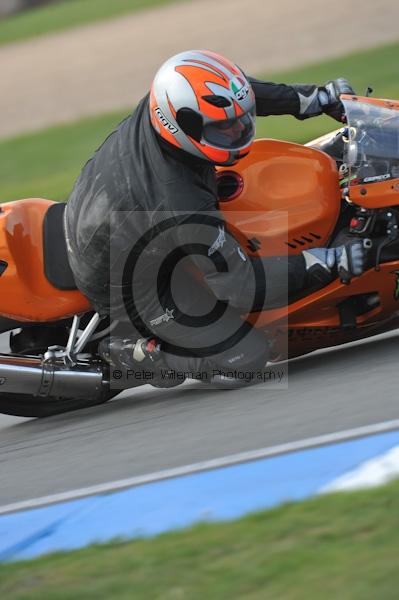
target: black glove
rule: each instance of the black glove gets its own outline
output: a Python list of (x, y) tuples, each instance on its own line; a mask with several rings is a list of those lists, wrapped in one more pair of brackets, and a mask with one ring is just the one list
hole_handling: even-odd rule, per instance
[(359, 276), (366, 270), (367, 262), (367, 250), (362, 239), (356, 239), (343, 245), (333, 248), (316, 248), (304, 251), (302, 253), (305, 262), (308, 279), (308, 285), (320, 284), (325, 285), (329, 283), (339, 276), (342, 283), (350, 283), (352, 277)]
[(342, 118), (344, 115), (344, 108), (342, 103), (340, 100), (340, 95), (343, 94), (355, 95), (355, 92), (349, 83), (345, 78), (340, 78), (328, 82), (323, 86), (318, 88), (318, 97), (322, 111), (338, 121), (342, 122)]
[(295, 91), (297, 95), (299, 103), (299, 109), (295, 117), (301, 120), (320, 115), (325, 113), (341, 122), (344, 113), (343, 106), (339, 96), (342, 94), (355, 94), (355, 92), (347, 80), (343, 78), (327, 82), (324, 86), (294, 84), (291, 86)]

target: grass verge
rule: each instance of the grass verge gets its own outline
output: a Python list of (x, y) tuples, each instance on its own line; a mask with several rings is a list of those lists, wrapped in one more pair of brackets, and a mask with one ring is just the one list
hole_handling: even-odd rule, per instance
[(170, 3), (177, 0), (63, 0), (62, 2), (29, 10), (25, 12), (18, 13), (0, 21), (0, 45), (11, 43), (46, 34), (68, 29), (82, 25), (119, 16), (139, 10)]
[(184, 531), (165, 534), (153, 539), (97, 546), (67, 554), (58, 554), (28, 562), (0, 565), (0, 597), (9, 600), (74, 600), (81, 597), (86, 600), (131, 599), (243, 600), (282, 599), (286, 600), (337, 599), (364, 600), (378, 598), (397, 600), (399, 584), (398, 557), (399, 546), (399, 481), (388, 486), (369, 491), (327, 496), (253, 515), (231, 523), (203, 524)]
[[(74, 123), (55, 127), (36, 133), (0, 141), (0, 202), (24, 197), (39, 196), (57, 200), (66, 198), (82, 166), (105, 137), (129, 111), (122, 111), (87, 119)], [(348, 56), (295, 70), (265, 76), (275, 81), (294, 82), (314, 82), (321, 83), (331, 78), (346, 76), (351, 80), (359, 92), (363, 92), (369, 84), (373, 86), (377, 97), (399, 98), (399, 82), (397, 75), (396, 57), (399, 51), (399, 43), (368, 51), (354, 54)], [(337, 127), (337, 123), (327, 117), (319, 117), (305, 121), (297, 121), (293, 116), (263, 118), (258, 120), (258, 136), (265, 136), (304, 142)]]

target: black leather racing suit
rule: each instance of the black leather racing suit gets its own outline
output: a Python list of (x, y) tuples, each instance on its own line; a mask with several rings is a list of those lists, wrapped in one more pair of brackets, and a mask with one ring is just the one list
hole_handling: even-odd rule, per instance
[[(234, 362), (236, 368), (262, 368), (267, 358), (267, 342), (262, 334), (247, 325), (246, 336), (236, 333), (242, 323), (240, 314), (286, 303), (288, 292), (299, 290), (305, 285), (305, 266), (302, 256), (263, 258), (249, 257), (226, 225), (218, 206), (217, 187), (214, 167), (163, 143), (150, 124), (147, 95), (131, 115), (112, 132), (84, 167), (69, 198), (65, 215), (65, 224), (70, 263), (78, 286), (101, 314), (108, 313), (122, 321), (132, 320), (140, 335), (154, 334), (163, 340), (165, 348), (170, 350), (168, 361), (173, 368), (188, 370), (199, 369), (205, 362), (222, 368)], [(291, 114), (299, 118), (312, 117), (311, 100), (317, 88), (313, 86), (290, 86), (259, 82), (252, 79), (258, 115)], [(132, 280), (126, 280), (126, 266), (134, 261), (133, 294), (122, 294), (123, 289), (132, 289)], [(216, 297), (219, 301), (216, 312), (224, 314), (217, 319), (212, 312)], [(194, 328), (189, 323), (193, 310), (197, 317)], [(170, 287), (170, 280), (174, 271), (175, 286)], [(203, 313), (210, 313), (213, 317), (207, 320)]]

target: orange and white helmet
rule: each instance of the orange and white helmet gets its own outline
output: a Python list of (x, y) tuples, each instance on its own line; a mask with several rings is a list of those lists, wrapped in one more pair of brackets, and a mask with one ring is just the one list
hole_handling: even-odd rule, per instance
[(242, 71), (234, 64), (216, 53), (201, 50), (183, 52), (174, 56), (164, 63), (158, 71), (152, 84), (150, 96), (150, 116), (152, 125), (161, 137), (171, 144), (195, 156), (219, 165), (231, 165), (247, 154), (252, 146), (255, 134), (255, 97), (252, 88)]

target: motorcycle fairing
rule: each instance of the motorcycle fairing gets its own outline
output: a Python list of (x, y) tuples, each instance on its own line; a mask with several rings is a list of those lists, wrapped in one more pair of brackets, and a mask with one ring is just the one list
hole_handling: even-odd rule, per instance
[[(399, 328), (399, 261), (391, 261), (381, 265), (377, 273), (373, 267), (361, 276), (353, 279), (350, 285), (344, 285), (337, 279), (327, 286), (287, 306), (249, 315), (248, 320), (274, 340), (276, 345), (275, 350), (281, 358), (298, 356), (322, 348), (336, 345), (377, 334), (395, 327), (392, 321), (396, 321)], [(370, 307), (354, 318), (354, 323), (349, 327), (342, 323), (339, 308), (345, 301), (362, 296), (371, 298)]]
[(57, 289), (48, 280), (45, 275), (45, 270), (43, 248), (43, 223), (47, 211), (53, 202), (43, 199), (27, 199), (1, 204), (0, 216), (0, 259), (9, 264), (0, 277), (0, 316), (20, 322), (42, 322), (53, 321), (89, 311), (91, 306), (88, 300), (77, 290), (70, 291)]
[[(228, 221), (234, 220), (234, 211), (256, 211), (260, 216), (253, 223), (237, 225), (249, 240), (254, 237), (261, 242), (260, 250), (256, 250), (260, 255), (296, 254), (309, 247), (327, 245), (340, 213), (341, 201), (338, 172), (335, 161), (319, 149), (271, 140), (260, 140), (255, 142), (253, 152), (233, 168), (240, 175), (240, 194), (234, 194), (233, 200), (220, 203)], [(331, 346), (375, 334), (392, 327), (392, 319), (397, 319), (399, 324), (398, 261), (382, 263), (380, 272), (370, 269), (359, 278), (354, 278), (349, 286), (342, 284), (338, 279), (322, 289), (305, 296), (287, 306), (252, 314), (246, 317), (256, 327), (262, 329), (273, 342), (276, 355), (280, 358), (296, 356), (321, 348)], [(360, 315), (354, 316), (354, 327), (344, 327), (340, 315), (339, 306), (353, 297), (376, 295), (376, 301)], [(318, 234), (320, 239), (311, 241), (310, 232)], [(288, 234), (287, 229), (287, 216), (280, 212), (288, 213)], [(309, 336), (302, 335), (305, 330)]]

